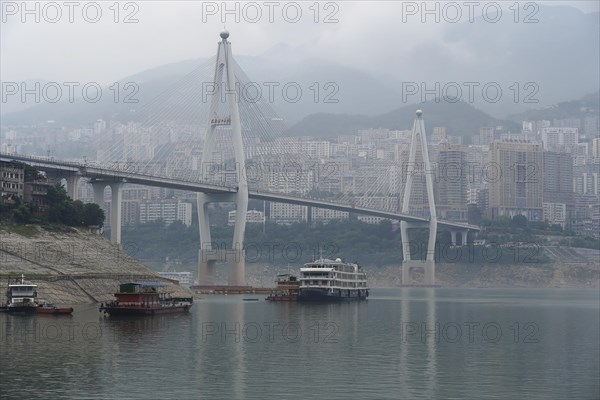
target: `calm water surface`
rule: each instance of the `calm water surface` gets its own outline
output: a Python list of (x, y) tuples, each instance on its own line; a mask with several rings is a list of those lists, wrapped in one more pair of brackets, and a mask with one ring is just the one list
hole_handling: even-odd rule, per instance
[[(600, 299), (598, 290), (488, 289), (436, 289), (406, 288), (372, 290), (368, 302), (333, 304), (302, 304), (268, 303), (258, 296), (209, 296), (196, 301), (190, 314), (118, 319), (105, 317), (93, 305), (77, 307), (72, 317), (0, 315), (0, 395), (1, 399), (62, 398), (109, 399), (304, 399), (308, 398), (339, 399), (600, 399)], [(256, 302), (243, 300), (250, 297), (259, 298)]]

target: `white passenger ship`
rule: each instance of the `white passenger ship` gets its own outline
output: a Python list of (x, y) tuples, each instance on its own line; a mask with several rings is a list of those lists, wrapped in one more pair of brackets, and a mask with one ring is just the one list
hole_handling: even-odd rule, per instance
[(352, 300), (363, 300), (367, 298), (369, 294), (369, 289), (367, 285), (367, 275), (358, 264), (352, 263), (345, 263), (341, 259), (331, 260), (322, 258), (313, 262), (305, 264), (300, 270), (300, 285), (298, 301), (329, 301)]

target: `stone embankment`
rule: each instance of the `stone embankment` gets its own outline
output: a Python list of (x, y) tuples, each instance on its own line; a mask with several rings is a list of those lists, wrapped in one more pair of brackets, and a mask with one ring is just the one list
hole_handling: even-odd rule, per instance
[[(174, 296), (188, 296), (192, 294), (185, 288), (180, 286), (174, 281), (163, 278), (130, 256), (121, 247), (110, 242), (101, 236), (78, 229), (63, 229), (56, 231), (48, 231), (36, 226), (20, 226), (0, 225), (0, 302), (4, 302), (4, 291), (10, 279), (15, 279), (23, 274), (27, 280), (38, 285), (38, 295), (40, 299), (59, 304), (71, 304), (104, 302), (113, 299), (112, 293), (118, 289), (119, 284), (134, 281), (144, 281), (163, 282)], [(136, 249), (124, 249), (132, 252)]]
[[(569, 264), (554, 262), (552, 263), (526, 265), (474, 264), (440, 263), (436, 265), (436, 283), (444, 287), (463, 287), (467, 288), (488, 287), (493, 288), (516, 287), (541, 288), (600, 288), (600, 263), (587, 263)], [(396, 287), (401, 285), (400, 266), (396, 267), (365, 268), (369, 276), (369, 282), (372, 287)], [(422, 278), (416, 269), (414, 279), (419, 282)]]

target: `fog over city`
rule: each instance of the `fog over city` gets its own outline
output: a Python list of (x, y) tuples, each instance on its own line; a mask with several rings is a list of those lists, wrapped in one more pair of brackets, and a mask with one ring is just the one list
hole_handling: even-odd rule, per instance
[[(4, 2), (1, 44), (0, 79), (4, 82), (36, 81), (47, 82), (96, 82), (103, 86), (133, 76), (142, 81), (149, 78), (139, 73), (158, 67), (163, 75), (190, 71), (194, 62), (177, 66), (181, 61), (211, 58), (215, 53), (214, 33), (228, 27), (238, 60), (254, 81), (304, 80), (338, 81), (340, 105), (324, 106), (284, 113), (295, 122), (307, 112), (337, 112), (360, 113), (352, 83), (363, 82), (372, 107), (363, 107), (362, 113), (374, 114), (395, 109), (394, 98), (408, 104), (421, 102), (421, 92), (402, 101), (402, 82), (426, 82), (431, 89), (436, 83), (499, 82), (505, 94), (498, 104), (486, 102), (478, 89), (472, 99), (480, 108), (496, 117), (504, 117), (531, 108), (579, 98), (594, 91), (598, 84), (598, 38), (589, 32), (598, 26), (598, 2), (545, 1), (517, 9), (508, 2), (492, 2), (492, 7), (480, 4), (432, 2), (429, 6), (408, 2), (323, 2), (317, 7), (301, 2), (298, 7), (266, 6), (262, 3), (176, 2), (147, 1), (111, 9), (109, 3), (101, 3), (99, 18), (95, 8), (83, 6), (44, 8), (41, 4), (28, 15), (24, 6), (12, 7), (12, 2)], [(534, 81), (538, 87), (534, 105), (509, 100), (509, 85)], [(10, 99), (3, 103), (3, 114), (24, 108)], [(468, 99), (468, 88), (464, 87), (461, 98)]]

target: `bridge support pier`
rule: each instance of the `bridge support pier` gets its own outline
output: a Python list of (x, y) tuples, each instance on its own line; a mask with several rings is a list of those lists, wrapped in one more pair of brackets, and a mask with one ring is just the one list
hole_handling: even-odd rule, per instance
[[(412, 285), (411, 270), (415, 268), (424, 268), (424, 285), (435, 285), (435, 249), (437, 230), (437, 216), (434, 197), (433, 186), (433, 176), (434, 172), (430, 165), (424, 123), (421, 110), (417, 110), (412, 132), (408, 168), (416, 166), (416, 152), (418, 147), (420, 149), (424, 165), (429, 212), (429, 223), (409, 223), (406, 221), (401, 221), (401, 238), (403, 245), (402, 285)], [(426, 260), (412, 260), (411, 255), (411, 244), (408, 232), (408, 228), (414, 228), (417, 227), (429, 227), (429, 232)], [(412, 187), (414, 171), (407, 170), (406, 183), (403, 196), (402, 207), (402, 213), (410, 214), (410, 199), (412, 192)]]
[(454, 230), (450, 230), (451, 238), (451, 245), (456, 247), (457, 243), (457, 233), (461, 233), (461, 246), (466, 246), (467, 244), (468, 234), (468, 230), (459, 230), (461, 231)]
[(452, 246), (456, 246), (456, 236), (457, 232), (454, 230), (450, 230), (451, 238), (451, 244)]
[(66, 191), (68, 196), (73, 200), (78, 200), (78, 188), (79, 180), (81, 176), (79, 173), (70, 171), (55, 171), (52, 173), (47, 174), (48, 181), (53, 184), (60, 184), (64, 187), (62, 183), (63, 178), (66, 182)]
[[(401, 221), (401, 235), (403, 247), (402, 282), (403, 285), (409, 285), (413, 284), (411, 276), (412, 270), (419, 268), (423, 269), (424, 273), (424, 278), (423, 285), (435, 285), (435, 248), (437, 233), (437, 223), (434, 219), (427, 224), (411, 223), (405, 221)], [(410, 241), (409, 228), (424, 228), (429, 227), (429, 233), (426, 256), (425, 260), (413, 260), (411, 253), (412, 247), (416, 247), (416, 250), (420, 250), (420, 245)]]
[(119, 244), (121, 243), (121, 210), (122, 194), (122, 190), (123, 182), (114, 182), (109, 184), (111, 191), (111, 207), (110, 211), (111, 233), (111, 242)]
[[(242, 286), (245, 285), (245, 253), (243, 249), (243, 239), (245, 231), (247, 208), (247, 202), (238, 193), (226, 194), (212, 194), (198, 193), (198, 212), (201, 243), (201, 248), (199, 252), (199, 261), (198, 280), (200, 285), (214, 285), (216, 281), (216, 262), (226, 261), (228, 272), (228, 285)], [(213, 243), (211, 239), (210, 222), (208, 211), (209, 204), (214, 202), (233, 202), (237, 204), (232, 249), (228, 250), (220, 247), (217, 243)]]
[[(238, 101), (239, 95), (237, 88), (231, 49), (231, 43), (227, 41), (230, 32), (224, 31), (220, 33), (221, 40), (218, 45), (214, 77), (215, 90), (211, 95), (211, 103), (209, 111), (209, 122), (206, 133), (201, 165), (205, 166), (212, 162), (212, 152), (215, 142), (215, 132), (218, 126), (229, 125), (231, 129), (232, 140), (237, 172), (237, 192), (230, 194), (212, 194), (198, 193), (197, 201), (200, 230), (201, 249), (199, 253), (199, 267), (198, 280), (200, 285), (210, 285), (215, 283), (215, 265), (218, 260), (222, 260), (224, 254), (228, 268), (228, 285), (245, 286), (245, 260), (243, 248), (248, 202), (248, 185), (245, 176), (246, 169)], [(219, 249), (215, 255), (211, 238), (208, 205), (212, 202), (232, 202), (236, 204), (236, 217), (231, 250)], [(226, 99), (230, 115), (217, 115), (223, 108), (221, 102), (222, 98)]]
[(122, 187), (125, 183), (123, 182), (92, 181), (91, 183), (94, 194), (94, 202), (103, 208), (104, 203), (104, 190), (107, 185), (111, 188), (110, 219), (111, 235), (110, 241), (114, 243), (121, 243), (121, 214), (122, 192)]
[(94, 202), (102, 208), (104, 204), (104, 191), (106, 186), (106, 182), (99, 182), (95, 181), (91, 183), (93, 189), (94, 197)]
[(78, 198), (78, 188), (79, 180), (80, 176), (77, 174), (73, 174), (65, 178), (67, 183), (67, 193), (72, 200), (77, 200)]
[[(198, 277), (199, 284), (212, 286), (216, 284), (216, 262), (222, 260), (223, 254), (219, 251), (218, 244), (216, 249), (212, 249), (212, 243), (208, 242), (209, 243), (203, 243), (200, 250), (199, 249), (198, 258), (199, 262)], [(202, 223), (201, 228), (202, 230)]]

